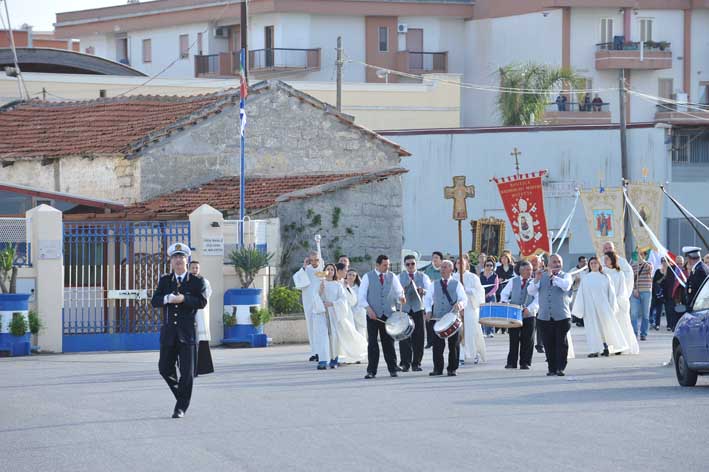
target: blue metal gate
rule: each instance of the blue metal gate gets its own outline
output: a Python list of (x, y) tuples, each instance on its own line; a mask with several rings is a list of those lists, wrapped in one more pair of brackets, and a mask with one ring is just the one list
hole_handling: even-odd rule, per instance
[(63, 352), (76, 352), (114, 350), (146, 350), (159, 348), (159, 333), (162, 322), (162, 310), (151, 307), (151, 298), (161, 275), (169, 272), (169, 260), (166, 254), (167, 248), (175, 242), (190, 243), (189, 222), (73, 222), (64, 224), (64, 269)]

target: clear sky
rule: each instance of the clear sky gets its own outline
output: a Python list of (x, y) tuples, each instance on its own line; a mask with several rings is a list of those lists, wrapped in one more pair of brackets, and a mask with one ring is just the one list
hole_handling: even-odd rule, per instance
[[(56, 20), (56, 13), (125, 4), (126, 0), (4, 0), (7, 1), (13, 28), (18, 28), (24, 23), (32, 25), (33, 29), (43, 31), (53, 29), (53, 24)], [(1, 5), (3, 9), (2, 13), (4, 19), (4, 5)]]

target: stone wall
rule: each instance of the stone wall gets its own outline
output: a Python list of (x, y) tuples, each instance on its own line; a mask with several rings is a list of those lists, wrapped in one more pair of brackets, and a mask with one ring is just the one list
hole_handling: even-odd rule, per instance
[(395, 176), (382, 181), (343, 189), (302, 200), (294, 200), (277, 204), (281, 228), (282, 258), (279, 283), (288, 284), (291, 275), (300, 267), (309, 250), (315, 248), (313, 236), (319, 233), (322, 237), (322, 249), (325, 262), (337, 262), (336, 258), (343, 253), (351, 258), (353, 267), (361, 273), (371, 269), (377, 256), (385, 253), (397, 266), (401, 257), (403, 228), (402, 185), (401, 177)]
[[(316, 108), (274, 84), (270, 89), (250, 96), (247, 105), (248, 123), (247, 128), (246, 167), (248, 176), (280, 176), (292, 174), (366, 172), (399, 166), (400, 158), (396, 149), (367, 133), (351, 126), (332, 115)], [(239, 175), (240, 146), (238, 106), (229, 106), (220, 113), (161, 142), (148, 147), (141, 154), (141, 199), (147, 199), (179, 189), (198, 185), (222, 176)]]

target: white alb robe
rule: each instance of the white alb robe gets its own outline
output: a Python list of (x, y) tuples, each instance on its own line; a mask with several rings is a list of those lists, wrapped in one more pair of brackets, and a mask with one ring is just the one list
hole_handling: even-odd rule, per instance
[(345, 289), (341, 282), (335, 281), (324, 282), (323, 301), (333, 304), (327, 308), (330, 327), (330, 336), (332, 351), (339, 362), (346, 363), (362, 362), (366, 357), (367, 351), (367, 339), (360, 334), (355, 328)]
[(615, 290), (608, 275), (598, 272), (592, 272), (584, 275), (578, 289), (572, 313), (579, 318), (584, 318), (584, 328), (590, 353), (601, 353), (604, 349), (604, 341), (607, 345), (610, 353), (627, 351), (629, 348), (615, 315), (617, 308), (617, 304)]
[[(476, 354), (479, 356), (480, 362), (485, 362), (486, 358), (486, 347), (482, 327), (479, 322), (479, 311), (480, 305), (485, 303), (485, 291), (478, 276), (470, 272), (465, 272), (463, 279), (464, 288), (468, 298), (468, 302), (463, 312), (463, 322), (464, 341), (460, 350), (460, 359), (465, 360), (474, 359)], [(453, 278), (459, 281), (459, 273), (454, 273)]]
[(203, 309), (199, 309), (196, 314), (197, 332), (198, 341), (211, 341), (211, 336), (209, 324), (209, 298), (211, 297), (212, 291), (211, 286), (208, 280), (204, 277), (204, 294), (207, 300), (207, 304)]
[(345, 286), (345, 290), (356, 330), (360, 333), (365, 340), (367, 339), (367, 323), (366, 321), (367, 317), (366, 310), (358, 305), (358, 286), (349, 287)]
[(632, 290), (632, 284), (628, 288), (626, 276), (623, 272), (610, 268), (606, 268), (605, 272), (610, 278), (616, 294), (617, 308), (615, 312), (615, 316), (628, 347), (628, 354), (639, 354), (639, 345), (632, 327), (630, 316), (630, 303), (629, 299), (630, 293), (629, 289)]
[[(324, 266), (321, 258), (320, 263), (316, 269), (309, 265), (299, 270), (298, 274), (307, 276), (310, 282), (309, 284), (301, 289), (302, 293), (302, 303), (306, 320), (306, 324), (312, 355), (319, 355), (316, 348), (316, 344), (322, 344), (315, 340), (315, 329), (314, 325), (318, 316), (323, 317), (325, 310), (320, 297), (319, 292), (321, 279), (316, 274), (317, 271), (322, 271)], [(321, 329), (317, 331), (321, 333)], [(328, 358), (323, 360), (330, 360)]]

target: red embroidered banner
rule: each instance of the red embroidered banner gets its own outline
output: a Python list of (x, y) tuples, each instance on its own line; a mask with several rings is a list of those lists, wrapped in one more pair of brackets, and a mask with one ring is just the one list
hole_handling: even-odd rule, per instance
[(542, 177), (546, 174), (545, 170), (537, 173), (517, 175), (500, 179), (496, 178), (492, 179), (497, 185), (507, 215), (519, 246), (522, 257), (549, 252), (550, 244), (544, 207)]

